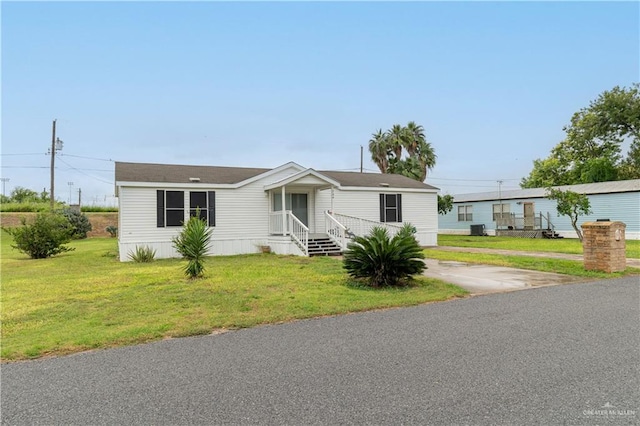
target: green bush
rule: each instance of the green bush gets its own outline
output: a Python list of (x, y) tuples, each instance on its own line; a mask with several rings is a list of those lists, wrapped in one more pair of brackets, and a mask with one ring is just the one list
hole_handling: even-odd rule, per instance
[(204, 271), (204, 259), (210, 245), (211, 234), (213, 230), (207, 227), (207, 222), (200, 218), (198, 211), (195, 216), (191, 217), (183, 227), (180, 234), (172, 239), (175, 248), (184, 258), (188, 260), (188, 263), (184, 269), (185, 274), (192, 279), (201, 276)]
[(87, 238), (87, 233), (92, 230), (92, 226), (87, 216), (75, 210), (67, 208), (62, 210), (62, 213), (67, 219), (71, 225), (73, 230), (72, 239), (83, 239)]
[[(8, 202), (0, 204), (0, 211), (5, 212), (45, 212), (50, 211), (50, 203), (46, 202)], [(56, 203), (56, 208), (58, 209), (63, 207), (63, 204), (59, 203)]]
[(34, 259), (46, 258), (64, 252), (70, 251), (75, 249), (62, 245), (71, 241), (73, 233), (73, 229), (67, 218), (60, 214), (54, 213), (39, 213), (32, 224), (27, 224), (26, 219), (21, 219), (22, 226), (10, 228), (1, 228), (13, 237), (15, 243), (12, 247), (28, 255)]
[(116, 207), (100, 206), (81, 206), (81, 211), (84, 212), (100, 213), (113, 212), (118, 212), (118, 208)]
[(111, 237), (116, 237), (117, 235), (118, 228), (116, 226), (110, 225), (105, 228), (105, 231), (109, 233)]
[(134, 252), (129, 252), (128, 255), (129, 259), (137, 263), (147, 263), (151, 262), (155, 260), (156, 250), (151, 248), (152, 247), (144, 246), (141, 247), (137, 246)]
[(375, 287), (386, 286), (394, 286), (406, 284), (412, 275), (420, 274), (427, 268), (423, 261), (424, 257), (423, 251), (414, 236), (415, 229), (410, 224), (406, 224), (392, 239), (385, 228), (375, 227), (368, 236), (356, 237), (353, 242), (349, 244), (343, 260), (343, 266), (351, 277), (364, 280), (371, 286)]

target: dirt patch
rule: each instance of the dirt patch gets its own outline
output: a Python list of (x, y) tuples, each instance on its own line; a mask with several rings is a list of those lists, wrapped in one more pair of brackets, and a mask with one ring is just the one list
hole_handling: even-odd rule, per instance
[[(88, 232), (88, 237), (106, 237), (111, 235), (106, 230), (106, 226), (118, 226), (118, 212), (108, 212), (106, 213), (85, 213), (92, 226), (92, 231)], [(0, 224), (4, 227), (13, 227), (21, 225), (21, 218), (26, 218), (27, 222), (31, 221), (35, 217), (36, 213), (16, 212), (2, 212), (0, 215)]]

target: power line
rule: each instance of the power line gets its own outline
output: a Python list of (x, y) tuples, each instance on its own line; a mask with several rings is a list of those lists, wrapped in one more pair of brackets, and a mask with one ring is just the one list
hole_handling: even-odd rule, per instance
[(39, 155), (37, 156), (44, 155), (49, 155), (46, 153), (9, 153), (11, 154), (2, 153), (0, 156), (32, 156)]
[(88, 174), (74, 167), (65, 161), (60, 158), (59, 160), (65, 164), (71, 169), (76, 171), (86, 176), (98, 181), (112, 185), (114, 184), (114, 183)]
[(105, 159), (93, 157), (89, 157), (76, 155), (66, 154), (59, 154), (65, 156), (78, 158), (94, 160), (99, 161), (114, 162), (114, 160), (110, 159)]

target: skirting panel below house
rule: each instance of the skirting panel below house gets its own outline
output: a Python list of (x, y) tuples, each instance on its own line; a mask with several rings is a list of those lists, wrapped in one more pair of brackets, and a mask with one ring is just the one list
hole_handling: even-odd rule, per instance
[[(300, 249), (293, 243), (289, 237), (271, 237), (261, 239), (237, 239), (213, 240), (208, 255), (214, 256), (219, 255), (231, 255), (261, 253), (264, 246), (269, 246), (273, 253), (280, 254), (303, 255)], [(121, 262), (130, 261), (129, 254), (135, 252), (136, 247), (149, 247), (156, 250), (156, 259), (169, 258), (177, 258), (181, 257), (174, 247), (172, 242), (169, 241), (155, 242), (119, 243), (119, 257)]]

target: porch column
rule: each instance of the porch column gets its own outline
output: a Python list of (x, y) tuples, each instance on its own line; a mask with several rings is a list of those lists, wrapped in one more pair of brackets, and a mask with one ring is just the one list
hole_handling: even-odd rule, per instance
[(286, 218), (286, 205), (285, 190), (285, 186), (283, 185), (281, 189), (282, 209), (282, 222), (283, 236), (287, 235)]
[(331, 213), (333, 216), (334, 212), (334, 188), (332, 185), (331, 189), (330, 198), (330, 203)]

